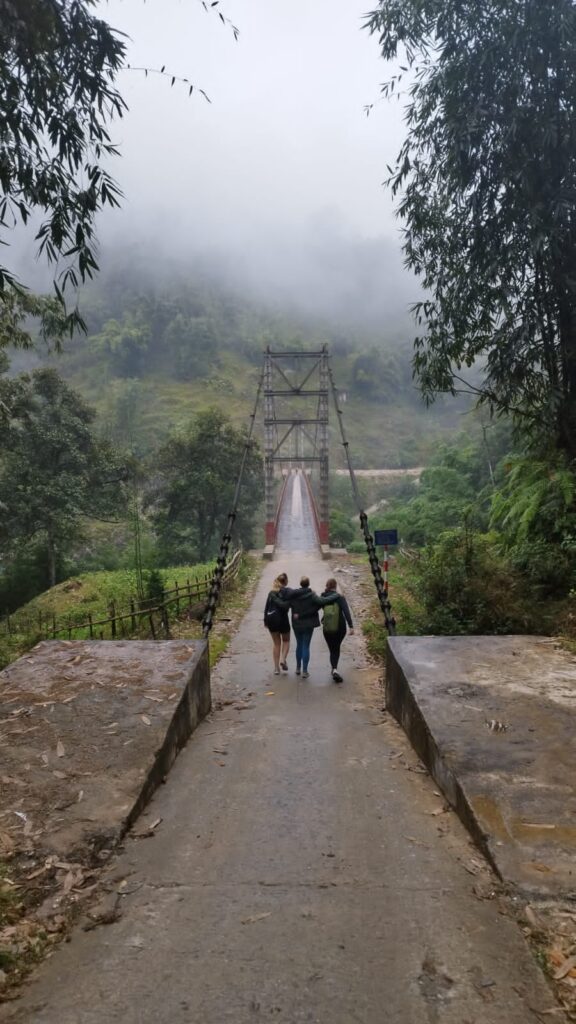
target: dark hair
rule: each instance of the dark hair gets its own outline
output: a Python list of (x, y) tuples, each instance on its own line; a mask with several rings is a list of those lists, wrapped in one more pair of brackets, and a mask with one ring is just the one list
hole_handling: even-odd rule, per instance
[(310, 585), (310, 581), (308, 577), (306, 576), (302, 576), (300, 582), (300, 586), (303, 588), (308, 588)]
[(288, 582), (288, 578), (287, 573), (283, 572), (279, 574), (278, 573), (277, 579), (284, 587)]
[(326, 590), (337, 590), (337, 580), (334, 578), (329, 578), (326, 582)]

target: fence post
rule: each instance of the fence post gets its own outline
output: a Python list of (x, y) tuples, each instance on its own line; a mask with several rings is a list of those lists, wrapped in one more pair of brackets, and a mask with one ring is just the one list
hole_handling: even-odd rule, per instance
[(180, 601), (179, 586), (178, 581), (175, 581), (176, 599), (176, 603), (177, 615), (179, 615), (180, 611)]
[(149, 617), (150, 630), (152, 637), (155, 641), (156, 636), (155, 629), (153, 619), (153, 614), (150, 614)]
[(161, 616), (162, 624), (165, 634), (166, 638), (170, 637), (168, 610), (164, 604), (161, 609)]
[(54, 613), (53, 615), (53, 626), (52, 630), (53, 638), (54, 640), (56, 636), (56, 618)]
[(114, 639), (116, 638), (116, 628), (115, 607), (115, 603), (113, 599), (109, 606), (109, 611), (111, 622), (111, 638)]
[(68, 639), (71, 640), (72, 629), (71, 624), (71, 619), (69, 615), (68, 618)]
[(89, 634), (91, 639), (93, 639), (93, 628), (92, 617), (92, 613), (88, 613), (89, 625)]
[(137, 626), (136, 622), (135, 609), (135, 604), (132, 598), (130, 602), (131, 620), (131, 627), (133, 632), (136, 632)]

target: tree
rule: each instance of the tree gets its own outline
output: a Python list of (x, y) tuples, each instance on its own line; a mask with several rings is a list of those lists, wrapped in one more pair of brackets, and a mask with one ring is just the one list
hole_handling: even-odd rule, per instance
[[(171, 438), (160, 451), (157, 458), (158, 480), (155, 494), (151, 496), (153, 521), (160, 538), (159, 543), (164, 552), (164, 561), (205, 560), (214, 555), (232, 503), (238, 473), (246, 442), (246, 432), (237, 430), (223, 413), (213, 407), (198, 414), (185, 432)], [(263, 487), (262, 458), (254, 443), (249, 451), (244, 473), (235, 528), (236, 535), (247, 546), (252, 543), (253, 521), (255, 513), (262, 500)]]
[(97, 442), (90, 431), (95, 413), (54, 371), (43, 369), (19, 378), (13, 383), (10, 416), (3, 428), (4, 451), (0, 464), (0, 527), (6, 540), (13, 543), (41, 541), (46, 549), (49, 585), (53, 586), (56, 581), (58, 559), (76, 534), (83, 518), (107, 517), (121, 510), (123, 502), (120, 483), (125, 473), (110, 445)]
[[(116, 77), (125, 60), (125, 43), (106, 22), (91, 13), (97, 0), (0, 0), (0, 19), (2, 38), (0, 69), (0, 191), (0, 229), (9, 230), (19, 222), (26, 224), (36, 210), (46, 215), (36, 233), (40, 252), (54, 265), (63, 257), (67, 262), (55, 283), (56, 295), (62, 304), (65, 284), (75, 285), (97, 269), (94, 248), (94, 219), (104, 205), (118, 205), (120, 192), (105, 165), (109, 157), (117, 152), (109, 136), (108, 123), (123, 112), (125, 104), (115, 86)], [(0, 300), (10, 297), (17, 283), (11, 270), (0, 266)], [(77, 310), (69, 315), (68, 324), (72, 329), (80, 320)]]
[[(407, 264), (420, 275), (427, 295), (416, 307), (417, 320), (424, 330), (416, 339), (414, 366), (427, 399), (442, 391), (470, 390), (497, 412), (510, 413), (534, 435), (549, 434), (556, 448), (576, 459), (576, 4), (573, 0), (381, 0), (366, 22), (370, 32), (378, 34), (385, 59), (405, 58), (402, 72), (383, 88), (388, 95), (407, 71), (411, 71), (407, 109), (408, 133), (389, 181), (395, 195), (402, 194), (398, 212), (405, 222), (404, 246)], [(463, 373), (478, 362), (483, 370), (480, 383), (471, 387)]]

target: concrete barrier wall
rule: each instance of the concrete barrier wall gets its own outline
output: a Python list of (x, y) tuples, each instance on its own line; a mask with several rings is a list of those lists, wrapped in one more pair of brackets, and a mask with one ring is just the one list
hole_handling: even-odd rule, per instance
[(209, 650), (207, 641), (196, 641), (194, 654), (190, 663), (186, 685), (168, 728), (163, 742), (157, 753), (140, 792), (125, 821), (125, 830), (131, 827), (139, 816), (157, 788), (165, 779), (178, 754), (202, 720), (211, 710), (211, 698), (209, 656)]

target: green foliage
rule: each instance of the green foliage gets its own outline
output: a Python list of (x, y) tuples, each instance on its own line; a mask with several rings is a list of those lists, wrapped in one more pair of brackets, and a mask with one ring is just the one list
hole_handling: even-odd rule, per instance
[(105, 356), (109, 355), (113, 371), (121, 378), (139, 378), (144, 371), (145, 361), (150, 342), (151, 333), (149, 324), (139, 317), (127, 312), (120, 322), (114, 318), (105, 323), (100, 334), (94, 338), (94, 344)]
[(435, 544), (427, 546), (419, 554), (413, 564), (407, 586), (415, 601), (408, 632), (456, 635), (531, 632), (535, 627), (535, 607), (521, 577), (501, 553), (497, 537), (478, 533), (467, 529), (455, 529), (442, 534)]
[[(405, 262), (420, 275), (427, 296), (415, 309), (423, 331), (416, 340), (415, 368), (426, 396), (431, 400), (440, 391), (471, 390), (498, 412), (510, 413), (534, 437), (549, 436), (556, 447), (576, 458), (576, 119), (576, 6), (573, 0), (535, 0), (506, 4), (498, 0), (381, 0), (366, 22), (370, 31), (378, 35), (385, 60), (397, 60), (411, 75), (406, 116), (408, 134), (389, 178), (393, 193), (401, 196), (399, 212), (405, 222)], [(387, 95), (395, 90), (403, 71), (384, 87)], [(481, 362), (481, 377), (461, 377)]]
[[(246, 443), (246, 432), (236, 430), (224, 414), (213, 408), (198, 414), (186, 430), (172, 437), (161, 449), (157, 458), (158, 476), (154, 492), (149, 496), (150, 514), (159, 537), (159, 557), (164, 565), (185, 557), (208, 558), (216, 553), (227, 515), (231, 510), (236, 482)], [(253, 441), (247, 455), (235, 527), (235, 537), (247, 547), (252, 545), (253, 519), (261, 500), (263, 486), (262, 459), (257, 445)]]
[(56, 582), (57, 563), (78, 531), (83, 517), (108, 517), (122, 508), (122, 495), (120, 484), (124, 472), (114, 452), (105, 443), (97, 442), (90, 431), (95, 413), (51, 370), (39, 370), (11, 382), (12, 405), (3, 432), (6, 448), (0, 461), (0, 522), (5, 542), (42, 544), (46, 553), (48, 569), (47, 581), (52, 585)]
[(392, 525), (398, 527), (403, 542), (421, 546), (432, 541), (448, 528), (461, 526), (466, 522), (480, 531), (488, 529), (490, 504), (495, 485), (494, 473), (498, 460), (507, 449), (510, 439), (510, 429), (500, 423), (493, 431), (484, 430), (480, 437), (461, 434), (450, 444), (439, 444), (428, 468), (423, 471), (418, 485), (406, 480), (389, 487), (389, 505), (385, 515), (377, 512), (373, 518), (374, 528), (381, 528)]
[(146, 598), (149, 603), (153, 607), (162, 603), (164, 599), (165, 591), (164, 583), (162, 575), (159, 570), (154, 569), (147, 572), (145, 580)]
[(338, 511), (332, 511), (330, 516), (329, 531), (329, 535), (330, 545), (334, 547), (346, 547), (353, 542), (358, 532), (351, 523), (349, 517)]
[[(45, 216), (36, 233), (40, 253), (55, 265), (62, 257), (67, 261), (55, 285), (57, 298), (63, 306), (62, 292), (68, 282), (74, 285), (97, 270), (93, 232), (95, 216), (104, 205), (117, 205), (119, 192), (106, 166), (114, 152), (107, 126), (111, 119), (122, 114), (125, 105), (113, 83), (124, 61), (125, 44), (106, 23), (90, 12), (95, 0), (50, 0), (29, 0), (25, 3), (0, 0), (0, 20), (2, 27), (2, 59), (0, 81), (2, 95), (0, 181), (0, 226), (4, 228), (17, 220), (25, 224), (37, 210)], [(0, 301), (13, 295), (14, 275), (7, 268), (0, 269)], [(71, 328), (80, 321), (77, 312), (68, 317)]]
[(491, 510), (491, 524), (500, 529), (505, 546), (514, 562), (543, 593), (566, 594), (576, 583), (576, 477), (563, 456), (553, 453), (545, 460), (523, 456), (512, 456), (503, 462), (501, 469), (503, 483), (493, 496)]

